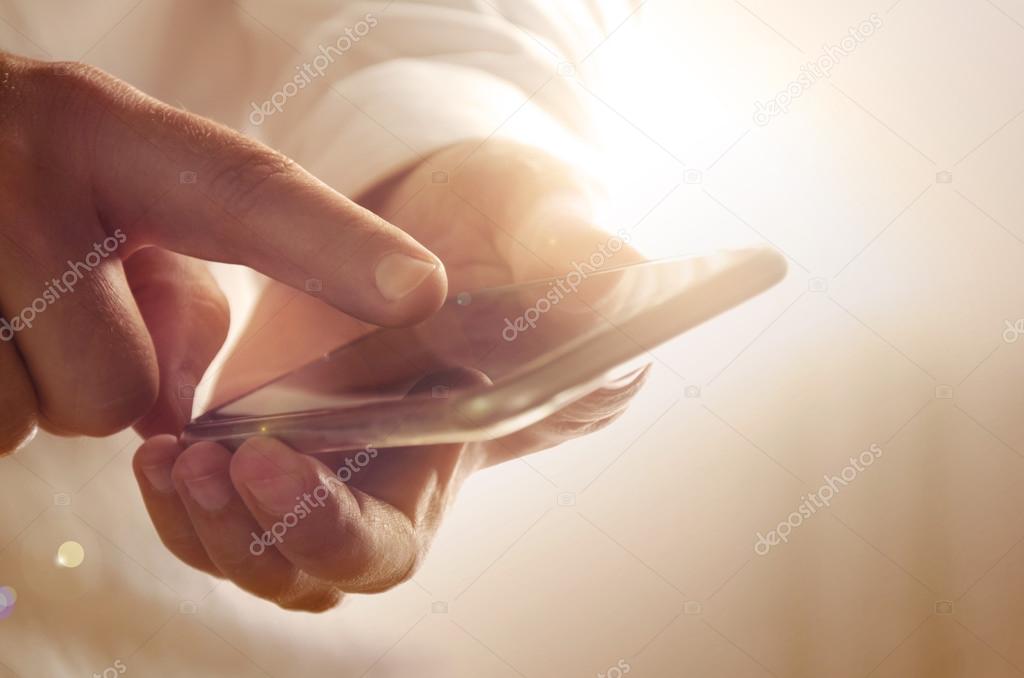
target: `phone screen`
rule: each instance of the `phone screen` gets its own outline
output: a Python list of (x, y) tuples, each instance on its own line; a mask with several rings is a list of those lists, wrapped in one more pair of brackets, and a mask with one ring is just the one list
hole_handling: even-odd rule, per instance
[(201, 416), (197, 423), (233, 418), (317, 412), (406, 398), (411, 388), (426, 376), (453, 368), (468, 368), (482, 373), (495, 385), (525, 370), (534, 369), (567, 354), (596, 334), (611, 334), (617, 341), (631, 343), (637, 355), (650, 349), (621, 327), (638, 312), (660, 305), (685, 289), (691, 282), (714, 273), (714, 268), (728, 265), (729, 260), (712, 257), (692, 257), (602, 269), (583, 261), (558, 277), (455, 295), (427, 320), (410, 328), (375, 330), (286, 375)]

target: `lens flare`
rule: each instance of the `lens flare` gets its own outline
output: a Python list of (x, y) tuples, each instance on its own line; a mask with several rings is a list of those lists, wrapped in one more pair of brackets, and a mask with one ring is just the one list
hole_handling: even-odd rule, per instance
[(84, 562), (85, 554), (84, 548), (78, 542), (72, 541), (67, 541), (60, 545), (57, 551), (57, 564), (66, 568), (77, 568)]
[(7, 618), (13, 611), (15, 603), (17, 599), (17, 591), (12, 587), (4, 586), (0, 586), (0, 620)]

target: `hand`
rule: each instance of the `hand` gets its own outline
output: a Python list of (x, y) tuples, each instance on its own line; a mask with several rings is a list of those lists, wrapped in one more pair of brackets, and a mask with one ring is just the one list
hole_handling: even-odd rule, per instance
[[(183, 450), (167, 435), (146, 441), (135, 457), (135, 471), (148, 509), (163, 542), (186, 563), (214, 575), (229, 578), (244, 589), (289, 609), (319, 611), (335, 606), (345, 592), (380, 592), (410, 578), (423, 560), (444, 513), (463, 481), (478, 469), (551, 446), (602, 427), (621, 414), (643, 382), (644, 372), (594, 393), (532, 427), (501, 439), (484, 443), (378, 450), (313, 457), (297, 453), (275, 439), (253, 438), (232, 455), (221, 446), (204, 442)], [(477, 143), (453, 147), (381, 185), (364, 198), (363, 203), (394, 221), (442, 256), (454, 291), (566, 273), (577, 260), (586, 261), (610, 236), (592, 225), (590, 189), (565, 166), (540, 151), (491, 141), (452, 171)], [(252, 330), (228, 362), (220, 399), (263, 382), (369, 330), (367, 326), (308, 297), (277, 287), (269, 289), (251, 325)], [(455, 389), (480, 383), (479, 373), (439, 374), (418, 384), (423, 390), (440, 380)], [(611, 267), (640, 259), (636, 253), (624, 247), (606, 262)], [(433, 172), (450, 170), (449, 184), (432, 182)]]
[(181, 421), (177, 386), (196, 382), (222, 342), (229, 322), (225, 300), (203, 265), (190, 257), (245, 264), (299, 289), (311, 277), (325, 281), (325, 300), (357, 318), (389, 325), (413, 322), (432, 313), (444, 299), (446, 283), (440, 261), (406, 234), (326, 187), (282, 155), (215, 123), (157, 102), (105, 73), (85, 65), (36, 62), (0, 53), (0, 161), (5, 170), (0, 186), (0, 310), (0, 454), (14, 450), (33, 434), (37, 424), (62, 434), (108, 435), (144, 417), (138, 427), (147, 433), (175, 430)]

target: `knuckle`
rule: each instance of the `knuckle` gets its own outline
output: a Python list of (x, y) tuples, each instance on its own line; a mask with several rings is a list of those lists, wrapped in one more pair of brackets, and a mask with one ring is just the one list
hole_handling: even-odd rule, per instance
[(54, 62), (44, 62), (32, 71), (45, 82), (60, 82), (69, 86), (85, 89), (98, 84), (108, 77), (102, 70), (89, 64), (71, 61), (58, 61)]
[(67, 149), (77, 147), (92, 148), (101, 123), (108, 112), (117, 90), (117, 80), (99, 68), (79, 62), (35, 62), (23, 70), (23, 80), (28, 117), (24, 120), (28, 144), (38, 152), (48, 149), (66, 161)]
[(91, 65), (77, 62), (39, 62), (26, 70), (25, 75), (28, 88), (41, 108), (59, 114), (80, 116), (84, 112), (94, 111), (100, 107), (109, 94), (113, 78), (101, 70)]
[(244, 221), (259, 203), (261, 193), (268, 183), (289, 175), (294, 171), (295, 163), (286, 156), (251, 140), (231, 137), (217, 153), (218, 159), (212, 162), (208, 170), (211, 180), (209, 186), (213, 197), (227, 214)]

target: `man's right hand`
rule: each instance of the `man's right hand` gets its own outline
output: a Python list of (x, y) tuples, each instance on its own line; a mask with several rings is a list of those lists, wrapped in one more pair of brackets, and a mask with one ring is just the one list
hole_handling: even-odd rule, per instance
[(37, 423), (56, 433), (105, 436), (135, 423), (145, 436), (178, 431), (189, 413), (180, 404), (179, 387), (196, 384), (222, 343), (228, 327), (227, 303), (203, 264), (193, 258), (246, 265), (302, 291), (312, 284), (322, 299), (352, 316), (379, 325), (403, 325), (421, 320), (439, 307), (446, 295), (446, 278), (440, 261), (410, 236), (324, 185), (284, 156), (219, 124), (161, 103), (97, 69), (77, 63), (46, 63), (0, 54), (0, 237), (0, 454), (16, 449), (35, 429)]

